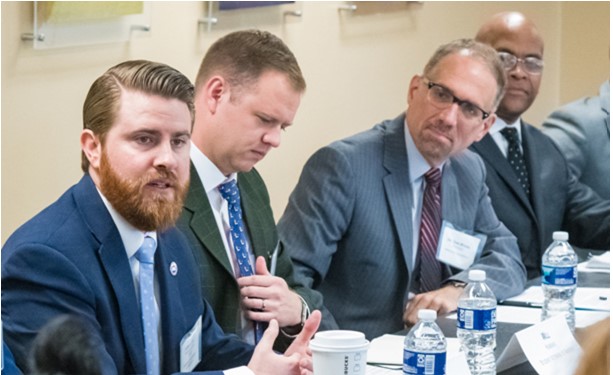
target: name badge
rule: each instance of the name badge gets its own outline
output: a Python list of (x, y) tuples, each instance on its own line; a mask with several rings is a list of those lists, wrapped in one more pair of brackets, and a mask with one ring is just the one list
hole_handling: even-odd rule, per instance
[(455, 228), (452, 224), (447, 221), (443, 220), (437, 251), (437, 259), (442, 262), (456, 268), (464, 270), (471, 266), (474, 262), (481, 254), (487, 238), (485, 235)]
[(200, 362), (202, 358), (201, 336), (202, 334), (202, 315), (200, 315), (194, 325), (186, 335), (182, 339), (180, 343), (180, 372), (191, 372)]

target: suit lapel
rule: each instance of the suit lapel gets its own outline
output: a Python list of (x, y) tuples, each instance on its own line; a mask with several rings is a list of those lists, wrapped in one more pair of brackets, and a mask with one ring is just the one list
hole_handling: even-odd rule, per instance
[(198, 239), (209, 252), (219, 261), (229, 274), (234, 277), (228, 256), (216, 223), (215, 218), (206, 193), (199, 176), (192, 162), (191, 165), (190, 176), (191, 174), (189, 191), (184, 206), (192, 214), (189, 223), (190, 227)]
[[(462, 204), (464, 201), (461, 196), (457, 181), (458, 176), (456, 176), (453, 167), (452, 168), (453, 159), (449, 159), (443, 169), (441, 188), (441, 202), (442, 220), (445, 220), (449, 222), (453, 225), (458, 225), (464, 221), (460, 219), (464, 216), (464, 211), (462, 208)], [(449, 265), (445, 263), (442, 263), (445, 268), (447, 277), (454, 273)], [(470, 229), (468, 228), (460, 228), (463, 229)]]
[[(543, 164), (547, 161), (540, 160), (537, 150), (539, 147), (539, 140), (532, 135), (532, 132), (539, 131), (526, 124), (522, 120), (521, 124), (522, 138), (522, 146), (530, 180), (531, 197), (543, 197), (547, 192), (543, 175), (554, 171), (544, 171), (543, 168), (548, 168), (548, 166)], [(539, 226), (540, 221), (536, 220), (536, 217), (542, 217), (542, 213), (546, 210), (543, 199), (533, 199), (533, 203), (531, 207), (533, 207), (534, 219), (537, 226)]]
[[(181, 266), (175, 255), (181, 251), (173, 248), (175, 244), (165, 240), (165, 236), (159, 234), (158, 239), (159, 241), (155, 261), (155, 270), (159, 284), (160, 291), (161, 305), (160, 313), (162, 321), (162, 332), (163, 342), (172, 345), (180, 342), (183, 336), (187, 332), (186, 327), (190, 327), (196, 322), (186, 322), (183, 306), (180, 300), (181, 292), (178, 282), (177, 274), (184, 271)], [(164, 347), (163, 373), (170, 373), (176, 371), (176, 367), (179, 362), (178, 353), (174, 347)], [(175, 269), (174, 275), (171, 273), (171, 269)], [(168, 301), (163, 299), (168, 297)]]
[(139, 305), (137, 300), (131, 271), (124, 246), (118, 231), (109, 213), (96, 190), (92, 180), (89, 176), (84, 176), (76, 193), (76, 199), (78, 207), (93, 235), (99, 241), (100, 245), (98, 252), (102, 266), (109, 280), (119, 307), (119, 318), (121, 322), (122, 334), (127, 347), (130, 360), (136, 372), (141, 373), (146, 373), (145, 352), (143, 336), (137, 332), (143, 332)]
[(527, 195), (520, 185), (514, 172), (509, 163), (500, 150), (493, 139), (490, 134), (486, 134), (482, 140), (473, 144), (472, 146), (477, 151), (484, 161), (492, 167), (521, 203), (528, 212), (532, 215), (534, 220), (536, 220), (532, 207)]
[(463, 201), (460, 195), (456, 177), (453, 169), (451, 166), (452, 160), (448, 160), (443, 170), (441, 189), (441, 196), (442, 216), (443, 220), (446, 220), (453, 224), (456, 224), (463, 221), (457, 220), (463, 216), (461, 201)]
[(398, 235), (405, 262), (405, 266), (409, 274), (412, 267), (412, 220), (411, 216), (412, 204), (412, 188), (409, 176), (408, 160), (405, 142), (404, 131), (404, 116), (399, 116), (393, 122), (386, 130), (387, 130), (383, 135), (383, 141), (384, 145), (383, 150), (383, 166), (390, 173), (383, 178), (383, 182), (386, 195), (396, 228)]

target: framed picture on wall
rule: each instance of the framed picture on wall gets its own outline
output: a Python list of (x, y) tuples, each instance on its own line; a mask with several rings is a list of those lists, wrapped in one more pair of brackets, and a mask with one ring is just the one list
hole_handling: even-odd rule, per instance
[(252, 8), (259, 7), (280, 5), (285, 4), (294, 3), (294, 1), (219, 1), (219, 10), (231, 10), (247, 8)]

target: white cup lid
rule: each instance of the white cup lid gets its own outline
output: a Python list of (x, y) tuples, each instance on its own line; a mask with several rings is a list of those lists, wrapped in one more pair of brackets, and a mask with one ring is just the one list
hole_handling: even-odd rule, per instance
[(365, 338), (364, 333), (358, 331), (344, 330), (331, 330), (327, 331), (317, 332), (311, 341), (311, 345), (321, 349), (349, 349), (361, 347), (369, 343)]

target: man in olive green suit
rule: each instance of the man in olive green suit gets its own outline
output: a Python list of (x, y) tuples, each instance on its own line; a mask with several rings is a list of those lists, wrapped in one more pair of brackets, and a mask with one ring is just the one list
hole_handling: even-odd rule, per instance
[(264, 181), (253, 167), (273, 147), (280, 145), (280, 132), (292, 123), (306, 85), (294, 55), (280, 39), (267, 32), (251, 30), (231, 33), (220, 39), (212, 45), (203, 59), (195, 84), (195, 100), (196, 116), (192, 134), (190, 187), (178, 225), (190, 242), (200, 273), (204, 296), (212, 305), (217, 319), (224, 331), (236, 333), (248, 342), (258, 342), (260, 327), (275, 318), (282, 330), (276, 348), (282, 350), (300, 330), (310, 311), (320, 307), (322, 302), (308, 296), (303, 287), (294, 280), (291, 259), (278, 245), (278, 237), (268, 194)]

